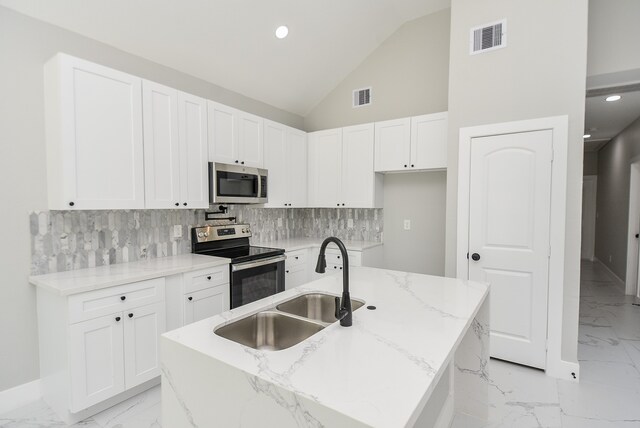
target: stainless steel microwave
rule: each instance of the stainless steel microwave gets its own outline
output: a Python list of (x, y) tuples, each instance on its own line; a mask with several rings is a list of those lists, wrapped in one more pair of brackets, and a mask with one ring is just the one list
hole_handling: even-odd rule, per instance
[(268, 202), (267, 188), (268, 178), (268, 170), (243, 166), (209, 162), (209, 185), (210, 203), (219, 203), (260, 204)]

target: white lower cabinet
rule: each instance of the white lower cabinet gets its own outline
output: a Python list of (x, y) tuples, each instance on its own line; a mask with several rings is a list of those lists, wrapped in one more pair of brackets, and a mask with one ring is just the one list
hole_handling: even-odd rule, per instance
[(184, 325), (192, 323), (218, 314), (230, 308), (230, 294), (229, 284), (226, 284), (204, 289), (185, 295), (184, 304)]
[(287, 258), (285, 264), (285, 289), (287, 290), (309, 282), (309, 276), (308, 249), (303, 249), (301, 250), (291, 251), (285, 253)]
[(124, 313), (124, 368), (125, 388), (131, 388), (152, 379), (160, 374), (159, 355), (159, 336), (165, 332), (165, 302), (161, 302), (146, 306), (132, 309)]

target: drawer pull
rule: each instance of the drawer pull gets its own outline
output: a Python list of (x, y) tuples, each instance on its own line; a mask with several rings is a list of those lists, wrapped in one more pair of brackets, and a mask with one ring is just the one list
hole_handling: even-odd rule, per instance
[(129, 313), (128, 316), (130, 318), (132, 318), (134, 316), (133, 313)]
[(295, 259), (298, 260), (299, 258), (299, 256), (295, 256)]
[(193, 297), (191, 296), (187, 298), (189, 299), (187, 300), (192, 301), (193, 299)]
[(284, 271), (288, 274), (289, 272), (289, 270)]
[(126, 300), (126, 296), (121, 296), (120, 299), (122, 301)]
[(115, 321), (118, 322), (121, 320), (121, 317), (117, 316), (119, 317), (115, 317)]
[(211, 276), (207, 276), (207, 279), (210, 280), (211, 280), (212, 277)]

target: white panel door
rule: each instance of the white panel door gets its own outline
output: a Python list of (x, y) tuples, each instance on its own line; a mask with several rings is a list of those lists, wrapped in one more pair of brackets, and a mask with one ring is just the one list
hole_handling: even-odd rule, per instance
[(216, 287), (212, 287), (188, 294), (185, 297), (184, 325), (186, 325), (218, 314), (230, 309), (230, 288), (229, 284), (225, 284)]
[(309, 134), (309, 205), (315, 207), (336, 207), (341, 206), (341, 183), (342, 167), (341, 163), (342, 157), (342, 129), (334, 129), (316, 132)]
[(257, 116), (242, 112), (239, 112), (239, 163), (246, 166), (261, 168), (263, 167), (263, 119)]
[(287, 155), (286, 126), (270, 121), (264, 121), (264, 166), (268, 171), (268, 203), (265, 207), (284, 207), (288, 202), (287, 163)]
[(74, 324), (69, 327), (69, 365), (71, 384), (71, 412), (77, 412), (109, 398), (125, 390), (124, 372), (123, 326), (124, 321), (122, 312)]
[(374, 160), (374, 125), (372, 123), (343, 128), (342, 135), (342, 195), (341, 206), (356, 208), (366, 208), (374, 206), (374, 191), (375, 183)]
[(206, 100), (183, 92), (178, 92), (178, 107), (180, 154), (180, 206), (187, 209), (200, 208), (209, 209), (208, 168), (208, 141), (207, 118), (207, 105)]
[(447, 112), (411, 117), (411, 150), (410, 169), (443, 169), (447, 168), (447, 151), (448, 115)]
[[(308, 169), (307, 156), (307, 134), (303, 131), (295, 129), (289, 128), (287, 132), (287, 162), (288, 202), (290, 207), (307, 207), (307, 193), (308, 189), (307, 182)], [(269, 171), (270, 176), (272, 171)]]
[(126, 311), (123, 316), (125, 324), (124, 330), (125, 370), (125, 384), (128, 389), (154, 378), (160, 374), (159, 343), (160, 335), (165, 332), (166, 323), (164, 302), (140, 307)]
[(238, 110), (212, 101), (207, 101), (208, 119), (209, 147), (209, 160), (213, 162), (232, 164), (239, 160), (238, 147)]
[(375, 171), (378, 172), (408, 170), (410, 163), (410, 147), (411, 127), (410, 118), (405, 118), (401, 119), (393, 120), (375, 123)]
[(491, 356), (534, 367), (545, 368), (546, 358), (548, 274), (550, 247), (549, 238), (552, 153), (552, 130), (540, 131), (476, 138), (471, 143), (469, 234), (469, 276), (471, 280), (485, 281), (491, 283)]
[(52, 98), (60, 100), (56, 105), (47, 104), (49, 138), (59, 142), (48, 145), (50, 161), (49, 168), (54, 168), (49, 177), (59, 176), (61, 180), (51, 180), (50, 201), (50, 209), (144, 209), (144, 189), (142, 111), (142, 82), (139, 78), (86, 61), (61, 54), (56, 58), (59, 76), (55, 81)]
[(178, 92), (172, 88), (145, 80), (143, 84), (144, 161), (145, 181), (145, 208), (174, 208), (180, 206), (180, 147), (178, 129)]

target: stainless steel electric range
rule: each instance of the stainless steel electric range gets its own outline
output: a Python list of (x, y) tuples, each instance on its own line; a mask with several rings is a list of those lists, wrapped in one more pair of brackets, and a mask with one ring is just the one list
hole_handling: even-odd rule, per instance
[(229, 224), (218, 226), (208, 226), (192, 228), (192, 253), (228, 258), (231, 260), (230, 267), (230, 285), (231, 309), (235, 308), (285, 290), (285, 260), (284, 249), (250, 246), (249, 241), (251, 230), (249, 224)]

